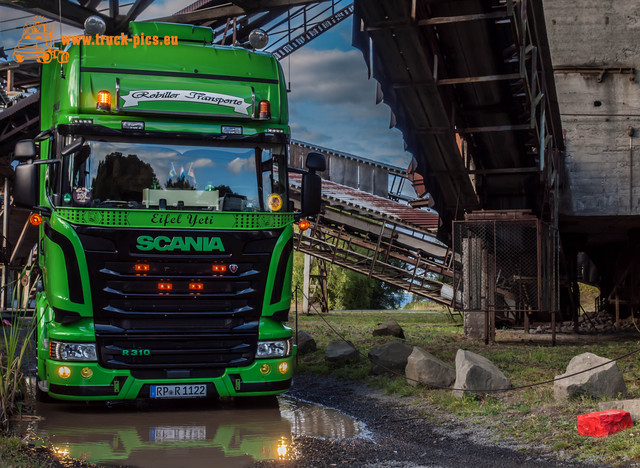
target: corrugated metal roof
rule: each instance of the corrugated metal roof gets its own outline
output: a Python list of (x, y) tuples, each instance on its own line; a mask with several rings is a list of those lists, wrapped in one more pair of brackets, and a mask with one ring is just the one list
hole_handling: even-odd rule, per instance
[[(322, 180), (322, 197), (326, 204), (333, 207), (337, 207), (376, 219), (390, 221), (416, 229), (434, 232), (439, 228), (440, 219), (438, 213), (432, 210), (414, 208), (410, 206), (329, 181)], [(301, 179), (300, 174), (289, 174), (290, 182), (293, 187), (299, 188)]]

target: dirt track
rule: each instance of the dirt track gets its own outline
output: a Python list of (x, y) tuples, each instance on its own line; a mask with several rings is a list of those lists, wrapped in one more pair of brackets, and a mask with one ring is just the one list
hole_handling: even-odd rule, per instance
[(465, 428), (461, 424), (450, 421), (436, 426), (417, 416), (416, 407), (403, 399), (385, 396), (359, 383), (348, 383), (325, 377), (297, 375), (290, 393), (294, 397), (336, 408), (364, 422), (371, 432), (371, 438), (336, 440), (301, 437), (295, 439), (294, 443), (298, 459), (293, 462), (260, 462), (257, 467), (289, 466), (314, 468), (340, 466), (376, 468), (416, 467), (508, 467), (521, 468), (559, 466), (572, 467), (585, 467), (602, 466), (560, 460), (533, 447), (519, 447), (508, 442), (493, 442), (492, 432), (484, 428)]

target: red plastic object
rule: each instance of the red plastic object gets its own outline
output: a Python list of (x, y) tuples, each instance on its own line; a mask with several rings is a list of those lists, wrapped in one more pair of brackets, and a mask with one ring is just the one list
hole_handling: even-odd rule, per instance
[(633, 427), (633, 422), (629, 412), (622, 410), (604, 410), (606, 411), (594, 412), (577, 416), (577, 427), (579, 435), (584, 435), (596, 437), (604, 437), (621, 431), (627, 428)]

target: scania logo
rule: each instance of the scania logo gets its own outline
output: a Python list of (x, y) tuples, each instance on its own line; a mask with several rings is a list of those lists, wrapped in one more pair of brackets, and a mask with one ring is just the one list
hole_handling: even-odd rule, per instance
[(156, 237), (148, 236), (138, 236), (136, 248), (143, 251), (157, 250), (158, 251), (187, 251), (208, 252), (215, 251), (224, 252), (225, 250), (222, 242), (219, 237), (176, 237), (160, 236)]

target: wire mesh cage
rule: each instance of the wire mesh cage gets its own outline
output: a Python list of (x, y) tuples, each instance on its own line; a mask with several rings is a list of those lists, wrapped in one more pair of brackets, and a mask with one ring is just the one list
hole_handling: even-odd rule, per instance
[(530, 215), (507, 216), (503, 213), (492, 218), (485, 212), (477, 219), (470, 215), (463, 221), (454, 222), (454, 235), (453, 246), (455, 257), (454, 268), (455, 310), (464, 314), (466, 334), (478, 337), (491, 335), (493, 338), (496, 324), (515, 326), (523, 325), (527, 328), (532, 320), (549, 322), (558, 305), (558, 232), (547, 224)]

